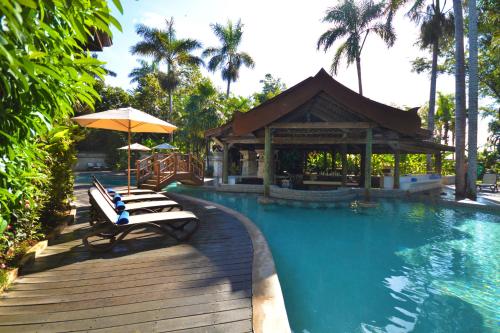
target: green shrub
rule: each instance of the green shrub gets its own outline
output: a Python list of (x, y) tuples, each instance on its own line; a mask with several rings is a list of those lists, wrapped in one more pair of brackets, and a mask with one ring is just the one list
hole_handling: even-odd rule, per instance
[[(94, 88), (96, 79), (103, 76), (105, 72), (100, 61), (83, 48), (96, 28), (111, 35), (110, 24), (120, 27), (118, 22), (110, 15), (110, 9), (106, 0), (38, 1), (29, 0), (19, 1), (5, 0), (0, 2), (0, 221), (0, 264), (5, 263), (6, 258), (17, 255), (26, 246), (41, 236), (41, 216), (65, 208), (72, 191), (71, 164), (75, 161), (70, 131), (66, 124), (76, 108), (92, 108), (95, 100), (98, 96)], [(120, 1), (114, 0), (115, 5), (121, 10)]]

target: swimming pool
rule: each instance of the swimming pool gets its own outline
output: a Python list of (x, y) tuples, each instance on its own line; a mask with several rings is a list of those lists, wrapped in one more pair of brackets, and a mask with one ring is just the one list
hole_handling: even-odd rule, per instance
[[(289, 321), (294, 332), (468, 332), (499, 332), (500, 323), (500, 216), (401, 201), (381, 201), (378, 208), (364, 209), (350, 208), (347, 203), (341, 208), (313, 209), (273, 205), (259, 205), (256, 196), (213, 192), (173, 185), (168, 190), (190, 195), (219, 203), (245, 214), (257, 224), (267, 239), (273, 254), (284, 295)], [(100, 180), (111, 186), (124, 183), (111, 184), (106, 178)]]
[[(92, 177), (95, 176), (100, 182), (106, 186), (127, 186), (127, 176), (122, 172), (95, 172), (89, 171), (91, 172), (79, 172), (75, 173), (75, 185), (90, 184), (92, 183)], [(135, 186), (136, 184), (135, 177), (132, 173), (131, 178), (131, 185)]]
[(211, 192), (172, 185), (168, 190), (190, 195), (222, 204), (245, 214), (257, 224), (267, 239), (272, 251), (283, 291), (290, 323), (294, 332), (498, 332), (500, 327), (500, 216), (399, 201), (380, 201), (380, 207), (373, 209), (350, 208), (348, 204), (340, 208), (312, 209), (273, 205), (259, 205), (256, 196)]

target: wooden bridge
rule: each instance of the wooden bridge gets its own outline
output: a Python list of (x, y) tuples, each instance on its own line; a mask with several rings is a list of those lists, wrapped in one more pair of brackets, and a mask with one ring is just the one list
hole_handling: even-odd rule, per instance
[(204, 165), (203, 161), (190, 154), (173, 153), (169, 154), (161, 154), (157, 153), (136, 162), (137, 177), (137, 186), (140, 188), (151, 189), (156, 191), (160, 191), (164, 187), (175, 181), (185, 184), (192, 185), (202, 185), (204, 178)]

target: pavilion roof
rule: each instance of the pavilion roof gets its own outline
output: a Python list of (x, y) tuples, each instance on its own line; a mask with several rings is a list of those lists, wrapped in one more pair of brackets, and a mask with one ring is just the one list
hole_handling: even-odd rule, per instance
[[(379, 148), (383, 151), (394, 149), (395, 142), (401, 143), (401, 149), (409, 152), (446, 151), (454, 151), (453, 147), (441, 145), (430, 141), (432, 134), (429, 130), (421, 128), (421, 120), (417, 113), (418, 107), (406, 111), (371, 100), (347, 88), (331, 77), (325, 70), (321, 69), (314, 77), (310, 77), (245, 113), (235, 112), (233, 119), (227, 123), (219, 127), (207, 130), (205, 136), (241, 144), (263, 144), (263, 129), (268, 126), (275, 129), (275, 144), (290, 144), (332, 144), (339, 143), (358, 144), (364, 140), (363, 128), (372, 127), (379, 144)], [(341, 138), (338, 137), (339, 132), (346, 132), (348, 127), (350, 136)]]
[(417, 135), (421, 129), (421, 121), (416, 108), (406, 111), (371, 100), (355, 92), (341, 84), (330, 76), (325, 70), (321, 69), (314, 77), (310, 77), (260, 105), (245, 113), (236, 112), (231, 127), (236, 135), (244, 135), (264, 127), (295, 110), (318, 94), (325, 93), (334, 99), (336, 103), (353, 113), (369, 120), (380, 126), (408, 135)]

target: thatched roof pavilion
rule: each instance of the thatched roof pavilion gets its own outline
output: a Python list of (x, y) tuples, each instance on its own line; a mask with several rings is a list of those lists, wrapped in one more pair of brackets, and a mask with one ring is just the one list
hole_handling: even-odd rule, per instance
[[(310, 77), (246, 113), (237, 112), (232, 120), (224, 125), (207, 131), (206, 137), (215, 140), (224, 150), (225, 154), (223, 172), (223, 181), (227, 182), (227, 150), (231, 146), (247, 152), (264, 149), (265, 163), (264, 182), (265, 188), (272, 184), (274, 171), (272, 161), (274, 149), (301, 149), (332, 151), (340, 152), (345, 160), (345, 154), (361, 154), (361, 164), (365, 180), (370, 179), (372, 153), (395, 154), (395, 175), (399, 176), (399, 153), (424, 153), (436, 155), (436, 167), (440, 169), (440, 156), (442, 151), (455, 151), (452, 147), (433, 142), (432, 135), (428, 130), (421, 128), (421, 120), (417, 113), (417, 108), (407, 111), (402, 110), (368, 99), (349, 89), (332, 78), (325, 70), (321, 69), (314, 77)], [(369, 189), (371, 181), (364, 181), (364, 187)], [(398, 186), (396, 179), (394, 186)]]

